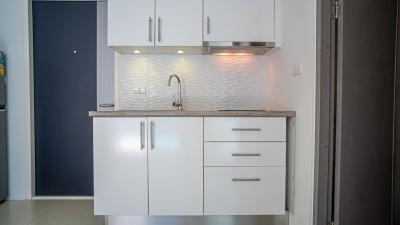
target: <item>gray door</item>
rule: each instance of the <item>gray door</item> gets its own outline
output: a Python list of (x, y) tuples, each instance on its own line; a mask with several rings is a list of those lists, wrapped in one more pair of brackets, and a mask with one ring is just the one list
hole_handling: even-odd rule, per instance
[(93, 190), (92, 119), (88, 117), (88, 111), (96, 110), (96, 2), (90, 1), (34, 1), (32, 9), (33, 13), (33, 29), (35, 116), (35, 191), (38, 196), (51, 195), (92, 196)]
[(334, 223), (342, 225), (391, 225), (391, 200), (393, 121), (394, 83), (396, 22), (396, 0), (377, 1), (373, 0), (353, 0), (345, 1), (341, 0), (343, 12), (339, 17), (338, 24), (338, 34), (337, 121), (335, 182)]

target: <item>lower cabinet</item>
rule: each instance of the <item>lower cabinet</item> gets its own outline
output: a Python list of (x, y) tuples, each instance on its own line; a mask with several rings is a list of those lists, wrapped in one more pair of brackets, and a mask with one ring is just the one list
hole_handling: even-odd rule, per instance
[(96, 117), (93, 122), (94, 154), (94, 215), (142, 216), (148, 214), (148, 187), (147, 164), (146, 137), (144, 130), (144, 126), (147, 122), (147, 118), (108, 118)]
[(149, 180), (149, 215), (203, 215), (203, 118), (200, 117), (196, 118), (185, 117), (175, 118), (170, 117), (168, 118), (159, 117), (155, 118), (149, 118), (149, 137), (150, 141), (148, 154)]
[(285, 215), (286, 171), (286, 118), (214, 118), (192, 117), (143, 117), (139, 118), (121, 117), (95, 117), (93, 125), (94, 129), (94, 210), (96, 215), (127, 216), (159, 216), (172, 215), (177, 216), (196, 215)]
[(94, 128), (94, 209), (96, 215), (136, 216), (153, 215), (203, 215), (203, 117), (197, 117), (117, 118), (103, 117), (96, 117), (93, 124)]
[(204, 201), (205, 215), (281, 215), (285, 214), (285, 179), (286, 167), (205, 167), (205, 173), (204, 189), (205, 197)]

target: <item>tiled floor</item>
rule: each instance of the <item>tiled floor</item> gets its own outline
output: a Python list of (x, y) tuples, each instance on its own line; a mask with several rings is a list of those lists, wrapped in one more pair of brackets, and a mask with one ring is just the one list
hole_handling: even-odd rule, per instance
[(39, 200), (35, 201), (7, 201), (3, 203), (0, 203), (0, 225), (104, 225), (104, 218), (102, 217), (93, 215), (93, 201), (89, 200), (81, 200), (77, 201), (67, 200), (60, 201), (56, 200)]

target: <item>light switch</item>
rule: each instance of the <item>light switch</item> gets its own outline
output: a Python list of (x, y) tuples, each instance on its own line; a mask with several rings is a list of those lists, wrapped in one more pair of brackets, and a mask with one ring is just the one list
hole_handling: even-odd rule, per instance
[(296, 64), (292, 66), (292, 75), (295, 76), (303, 74), (303, 65), (301, 64)]

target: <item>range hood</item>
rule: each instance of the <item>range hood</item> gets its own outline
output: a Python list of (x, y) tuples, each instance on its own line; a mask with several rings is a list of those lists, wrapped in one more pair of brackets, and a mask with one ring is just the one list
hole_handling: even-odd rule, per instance
[(241, 42), (223, 41), (225, 42), (217, 41), (208, 41), (203, 43), (203, 54), (222, 55), (263, 55), (275, 47), (275, 42)]

